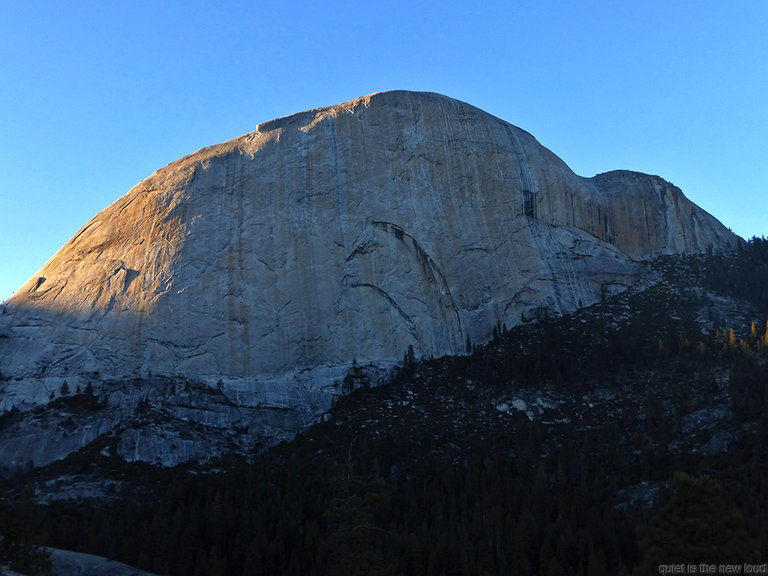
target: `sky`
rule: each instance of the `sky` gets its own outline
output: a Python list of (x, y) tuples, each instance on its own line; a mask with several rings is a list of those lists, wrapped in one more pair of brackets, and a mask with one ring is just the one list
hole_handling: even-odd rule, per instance
[(528, 131), (583, 177), (620, 168), (657, 174), (679, 186), (688, 197), (745, 239), (768, 234), (768, 2), (761, 0), (450, 1), (228, 1), (71, 1), (0, 0), (0, 300), (6, 300), (90, 219), (154, 171), (195, 150), (251, 132), (261, 122), (303, 110), (336, 104), (378, 91), (401, 89), (437, 92), (469, 103)]

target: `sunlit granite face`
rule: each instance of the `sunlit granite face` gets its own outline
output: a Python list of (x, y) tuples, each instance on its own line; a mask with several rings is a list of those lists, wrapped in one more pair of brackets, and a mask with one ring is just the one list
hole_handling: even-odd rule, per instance
[[(338, 366), (340, 374), (353, 362), (392, 365), (411, 344), (418, 356), (463, 353), (467, 344), (486, 341), (497, 324), (514, 325), (533, 309), (544, 306), (561, 313), (596, 301), (602, 292), (622, 290), (637, 280), (644, 268), (636, 261), (652, 254), (723, 249), (739, 239), (661, 178), (630, 172), (612, 172), (589, 179), (578, 176), (526, 132), (465, 103), (435, 94), (399, 91), (375, 94), (341, 105), (309, 111), (261, 124), (255, 132), (197, 152), (157, 171), (108, 208), (93, 217), (0, 311), (0, 374), (26, 382), (4, 398), (5, 404), (46, 401), (49, 388), (64, 378), (86, 380), (155, 375), (183, 376), (208, 383), (275, 380), (291, 385), (290, 373)], [(330, 387), (338, 392), (341, 377)]]

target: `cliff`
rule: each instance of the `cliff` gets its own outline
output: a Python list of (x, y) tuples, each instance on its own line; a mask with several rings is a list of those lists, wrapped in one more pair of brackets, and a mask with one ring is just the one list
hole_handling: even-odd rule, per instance
[(276, 395), (291, 408), (315, 415), (324, 412), (352, 363), (386, 368), (401, 359), (410, 345), (418, 356), (464, 353), (468, 342), (483, 343), (500, 323), (511, 327), (538, 307), (564, 313), (630, 286), (646, 276), (641, 260), (656, 254), (722, 250), (740, 241), (718, 221), (686, 199), (679, 189), (658, 177), (621, 170), (583, 179), (523, 130), (467, 104), (437, 94), (396, 91), (370, 95), (341, 105), (304, 112), (261, 124), (253, 133), (197, 152), (159, 170), (92, 219), (0, 310), (0, 374), (16, 379), (6, 385), (3, 406), (45, 402), (65, 378), (70, 385), (140, 376), (181, 377), (248, 390), (250, 406), (272, 403)]

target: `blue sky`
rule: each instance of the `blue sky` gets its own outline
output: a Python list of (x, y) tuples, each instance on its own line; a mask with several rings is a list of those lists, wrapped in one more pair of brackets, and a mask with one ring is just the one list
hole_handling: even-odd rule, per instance
[(0, 0), (0, 301), (29, 279), (85, 222), (155, 170), (195, 150), (254, 130), (258, 123), (301, 110), (343, 102), (373, 92), (394, 89), (435, 91), (468, 102), (527, 130), (583, 177), (614, 169), (631, 169), (660, 175), (682, 188), (686, 195), (743, 237), (768, 235), (768, 32), (768, 2), (757, 0), (489, 1), (281, 2), (34, 1)]

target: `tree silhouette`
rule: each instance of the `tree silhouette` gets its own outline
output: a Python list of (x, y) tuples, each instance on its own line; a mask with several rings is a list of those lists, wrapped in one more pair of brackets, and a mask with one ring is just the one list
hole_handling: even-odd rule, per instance
[(15, 571), (32, 576), (50, 574), (51, 565), (50, 560), (50, 553), (42, 546), (46, 543), (47, 536), (43, 529), (43, 520), (34, 498), (34, 491), (28, 487), (14, 506), (0, 508), (0, 567), (6, 566)]
[(727, 499), (722, 488), (708, 476), (694, 477), (679, 472), (675, 477), (673, 494), (670, 500), (647, 525), (640, 529), (640, 547), (643, 559), (636, 569), (635, 574), (657, 573), (659, 564), (738, 564), (757, 560), (755, 546), (745, 527), (743, 516), (737, 507)]

